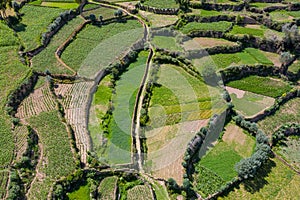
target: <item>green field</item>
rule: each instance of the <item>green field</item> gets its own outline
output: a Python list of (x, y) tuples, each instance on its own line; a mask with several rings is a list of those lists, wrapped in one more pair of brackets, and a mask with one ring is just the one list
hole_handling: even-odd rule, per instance
[(296, 74), (300, 72), (300, 60), (299, 59), (295, 61), (294, 62), (294, 63), (288, 67), (288, 71), (292, 73)]
[(296, 137), (288, 137), (287, 140), (282, 142), (284, 144), (282, 144), (278, 147), (276, 147), (276, 152), (280, 155), (290, 164), (294, 167), (299, 170), (300, 168), (300, 137), (294, 136)]
[(80, 186), (78, 190), (72, 192), (67, 194), (69, 200), (90, 200), (90, 189), (88, 184), (85, 185), (81, 186)]
[(44, 72), (48, 69), (51, 73), (56, 74), (74, 74), (73, 72), (66, 68), (61, 64), (58, 62), (55, 56), (55, 53), (57, 49), (61, 44), (67, 40), (67, 39), (76, 28), (82, 23), (83, 23), (83, 19), (79, 17), (76, 18), (70, 21), (65, 25), (62, 28), (51, 40), (51, 41), (47, 47), (40, 53), (32, 59), (32, 65), (35, 70), (40, 72)]
[(78, 3), (64, 2), (55, 2), (51, 1), (47, 2), (45, 1), (44, 3), (43, 1), (41, 5), (47, 7), (52, 7), (64, 9), (76, 9), (79, 5)]
[[(149, 126), (152, 127), (159, 127), (163, 125), (171, 125), (180, 122), (186, 121), (190, 121), (202, 119), (206, 119), (210, 117), (212, 112), (216, 112), (221, 107), (215, 107), (213, 111), (212, 110), (212, 103), (211, 99), (217, 98), (218, 91), (214, 90), (208, 86), (202, 81), (189, 74), (181, 68), (171, 65), (161, 65), (159, 72), (159, 77), (158, 82), (159, 86), (155, 87), (154, 88), (149, 110), (150, 123)], [(174, 82), (179, 84), (173, 84)]]
[(164, 36), (155, 36), (152, 39), (153, 46), (154, 45), (158, 48), (167, 50), (172, 51), (182, 51), (182, 49), (177, 43), (175, 38), (174, 37)]
[(69, 66), (73, 69), (78, 72), (79, 75), (92, 78), (96, 76), (95, 74), (102, 69), (106, 67), (111, 63), (131, 46), (135, 42), (142, 37), (143, 30), (141, 25), (138, 21), (134, 20), (128, 20), (124, 23), (112, 23), (101, 27), (92, 25), (88, 25), (78, 34), (76, 38), (65, 50), (62, 55), (62, 60)]
[(300, 113), (299, 109), (300, 103), (300, 99), (296, 98), (289, 101), (280, 107), (280, 108), (274, 115), (270, 116), (259, 122), (258, 123), (260, 127), (261, 128), (269, 135), (270, 135), (274, 132), (276, 128), (278, 128), (282, 125), (288, 123), (300, 123)]
[(187, 24), (181, 28), (180, 29), (181, 32), (185, 34), (188, 34), (197, 31), (217, 31), (224, 32), (228, 30), (231, 26), (232, 24), (231, 22), (223, 21), (218, 21), (220, 22), (204, 23), (192, 22)]
[(259, 94), (275, 98), (280, 96), (285, 93), (290, 91), (293, 88), (287, 83), (282, 81), (282, 80), (269, 77), (251, 76), (239, 80), (233, 81), (228, 83), (227, 86), (228, 86), (242, 90), (248, 91)]
[(271, 36), (277, 36), (277, 38), (282, 39), (284, 35), (283, 33), (272, 30), (267, 28), (267, 27), (255, 25), (247, 27), (246, 25), (246, 27), (235, 25), (234, 24), (233, 29), (227, 34), (238, 35), (248, 35), (255, 36), (261, 38), (267, 38), (267, 39)]
[(125, 73), (121, 75), (120, 79), (116, 83), (115, 92), (112, 96), (112, 100), (114, 109), (112, 115), (111, 121), (109, 125), (109, 131), (107, 147), (106, 152), (108, 160), (112, 163), (116, 164), (125, 163), (129, 163), (131, 158), (131, 126), (133, 110), (135, 99), (136, 92), (140, 85), (142, 78), (144, 74), (148, 52), (142, 51), (135, 62), (131, 63), (128, 69)]
[[(46, 199), (50, 189), (55, 180), (68, 175), (72, 173), (76, 168), (74, 156), (71, 149), (71, 144), (70, 139), (67, 132), (66, 127), (61, 121), (58, 111), (52, 111), (50, 112), (44, 112), (36, 116), (32, 117), (29, 121), (31, 126), (37, 131), (39, 138), (39, 142), (41, 143), (42, 151), (43, 152), (40, 159), (45, 160), (39, 162), (37, 168), (40, 173), (44, 174), (45, 179), (39, 180), (38, 179), (33, 182), (30, 192), (28, 196), (29, 199)], [(47, 164), (44, 163), (47, 161)]]
[(270, 13), (271, 18), (276, 21), (285, 22), (289, 22), (293, 21), (294, 18), (296, 18), (296, 19), (300, 18), (300, 15), (298, 11), (289, 11), (281, 10), (279, 11), (274, 11)]
[(235, 164), (239, 162), (243, 158), (250, 157), (253, 152), (255, 144), (255, 139), (248, 134), (249, 133), (244, 133), (244, 130), (231, 123), (225, 127), (225, 132), (222, 138), (222, 141), (220, 141), (197, 163), (196, 168), (196, 173), (194, 176), (194, 185), (197, 191), (206, 198), (210, 194), (212, 194), (220, 189), (225, 183), (230, 181), (234, 178), (237, 177), (237, 173), (235, 169)]
[(98, 188), (98, 198), (102, 199), (103, 200), (108, 200), (115, 199), (117, 194), (115, 194), (116, 190), (117, 183), (118, 179), (118, 177), (114, 176), (110, 177), (107, 177), (102, 180)]
[(99, 19), (100, 14), (103, 18), (103, 20), (112, 19), (110, 18), (115, 18), (114, 14), (115, 10), (110, 8), (103, 7), (99, 7), (99, 8), (92, 10), (83, 12), (83, 16), (85, 17), (89, 17), (90, 14), (94, 14), (96, 17), (97, 18)]
[(28, 73), (29, 69), (20, 62), (17, 52), (19, 46), (19, 42), (17, 37), (15, 37), (14, 32), (6, 25), (0, 22), (0, 89), (1, 87), (0, 96), (0, 111), (1, 115), (0, 120), (0, 147), (0, 169), (3, 169), (3, 167), (9, 165), (13, 156), (14, 140), (11, 129), (11, 119), (7, 115), (4, 109), (6, 102), (8, 94), (18, 86), (26, 75)]
[(162, 0), (164, 1), (158, 0), (145, 0), (145, 2), (143, 2), (143, 5), (157, 8), (177, 8), (179, 7), (178, 4), (176, 4), (175, 0)]
[(238, 98), (236, 94), (230, 94), (232, 101), (234, 105), (234, 108), (244, 116), (252, 116), (256, 114), (273, 105), (275, 101), (275, 99), (261, 95), (256, 94), (246, 91), (242, 98)]
[(296, 174), (286, 166), (282, 162), (277, 159), (272, 159), (268, 162), (262, 167), (263, 168), (258, 170), (258, 175), (254, 179), (250, 179), (242, 183), (238, 188), (234, 188), (234, 190), (224, 197), (218, 198), (218, 200), (224, 199), (228, 200), (245, 199), (262, 200), (260, 199), (271, 200), (294, 199), (299, 199), (300, 195), (298, 186), (300, 183), (300, 176)]
[(63, 9), (38, 6), (27, 5), (22, 8), (20, 12), (23, 14), (21, 23), (18, 24), (15, 28), (25, 48), (25, 51), (31, 50), (41, 45), (41, 37), (42, 33), (47, 32), (47, 29), (48, 25), (52, 23), (59, 15), (61, 13), (64, 11)]
[(247, 48), (240, 52), (229, 54), (217, 54), (193, 60), (194, 64), (198, 70), (198, 71), (202, 71), (203, 68), (207, 66), (212, 66), (210, 65), (216, 66), (217, 69), (222, 69), (226, 68), (230, 66), (247, 65), (253, 65), (260, 64), (269, 65), (273, 65), (273, 61), (272, 63), (267, 57), (263, 51), (257, 49), (251, 48)]

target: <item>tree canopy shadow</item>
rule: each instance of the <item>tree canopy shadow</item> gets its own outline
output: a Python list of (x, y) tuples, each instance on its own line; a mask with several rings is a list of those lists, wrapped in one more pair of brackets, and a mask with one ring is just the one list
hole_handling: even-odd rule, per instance
[(27, 25), (22, 23), (17, 23), (19, 24), (14, 25), (13, 29), (17, 32), (22, 32), (26, 30)]
[(272, 168), (276, 166), (276, 163), (272, 160), (269, 159), (258, 171), (255, 177), (251, 179), (246, 180), (243, 184), (244, 184), (246, 191), (251, 192), (249, 193), (253, 194), (260, 191), (265, 185), (269, 184), (267, 180), (265, 179), (268, 175), (271, 172)]

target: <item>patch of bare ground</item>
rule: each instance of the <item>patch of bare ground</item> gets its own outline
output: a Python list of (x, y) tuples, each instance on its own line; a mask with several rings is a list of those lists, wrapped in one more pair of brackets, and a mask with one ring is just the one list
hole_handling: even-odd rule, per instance
[(157, 177), (167, 179), (173, 177), (178, 183), (182, 183), (182, 177), (183, 169), (181, 163), (182, 163), (182, 159), (188, 143), (200, 129), (202, 127), (206, 126), (208, 120), (199, 120), (195, 121), (192, 121), (180, 123), (181, 124), (172, 125), (154, 129), (146, 132), (148, 150), (147, 155), (147, 162), (150, 162), (151, 164), (149, 171), (153, 172), (154, 176)]
[(192, 39), (185, 42), (184, 42), (183, 46), (185, 50), (195, 50), (203, 48), (219, 46), (232, 46), (237, 44), (237, 43), (229, 41), (223, 39), (213, 38), (200, 37), (196, 37)]
[(279, 67), (281, 66), (280, 57), (280, 55), (275, 53), (268, 52), (264, 52), (264, 53), (268, 59), (272, 62), (273, 62), (274, 66)]
[(224, 142), (231, 143), (233, 142), (238, 143), (241, 145), (245, 145), (246, 140), (246, 136), (243, 132), (243, 130), (239, 127), (235, 125), (229, 124), (231, 125), (226, 126), (226, 130), (222, 138)]
[(226, 90), (230, 93), (228, 94), (236, 94), (237, 98), (241, 99), (242, 98), (243, 98), (246, 92), (245, 91), (230, 87), (226, 86)]
[(261, 26), (260, 25), (252, 24), (248, 24), (244, 27), (248, 28), (257, 29), (261, 29)]

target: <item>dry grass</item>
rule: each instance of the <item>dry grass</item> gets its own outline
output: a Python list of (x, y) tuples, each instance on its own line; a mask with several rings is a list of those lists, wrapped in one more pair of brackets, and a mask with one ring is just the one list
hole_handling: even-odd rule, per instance
[(229, 41), (222, 39), (212, 38), (200, 37), (196, 37), (192, 39), (185, 42), (184, 42), (183, 46), (185, 50), (195, 50), (203, 48), (219, 46), (232, 46), (237, 44), (237, 43)]

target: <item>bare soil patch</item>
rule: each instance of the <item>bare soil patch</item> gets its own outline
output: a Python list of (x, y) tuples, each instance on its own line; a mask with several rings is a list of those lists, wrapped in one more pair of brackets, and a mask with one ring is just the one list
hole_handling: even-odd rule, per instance
[(243, 132), (243, 130), (239, 127), (235, 125), (231, 125), (231, 124), (226, 127), (226, 130), (222, 138), (223, 140), (224, 141), (228, 143), (234, 142), (238, 143), (245, 146), (246, 136)]
[(242, 98), (243, 98), (246, 92), (245, 91), (230, 87), (226, 86), (226, 90), (230, 93), (228, 94), (236, 94), (237, 98), (241, 99)]
[(185, 42), (184, 42), (183, 46), (185, 50), (194, 50), (208, 47), (223, 46), (227, 45), (228, 46), (232, 46), (237, 44), (235, 42), (227, 41), (223, 39), (211, 38), (201, 37), (197, 37)]

